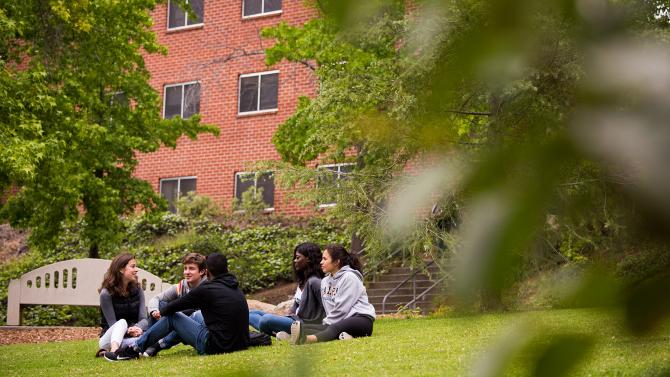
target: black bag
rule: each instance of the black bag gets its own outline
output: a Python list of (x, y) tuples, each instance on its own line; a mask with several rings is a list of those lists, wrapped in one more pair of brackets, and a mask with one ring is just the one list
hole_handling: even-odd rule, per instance
[(252, 331), (250, 331), (249, 334), (249, 347), (264, 346), (270, 346), (272, 343), (271, 337), (268, 335), (264, 333)]

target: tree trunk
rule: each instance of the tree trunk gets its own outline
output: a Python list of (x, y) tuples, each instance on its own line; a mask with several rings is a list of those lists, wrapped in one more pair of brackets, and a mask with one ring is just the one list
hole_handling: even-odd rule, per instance
[(98, 245), (97, 243), (93, 243), (90, 247), (88, 257), (97, 259), (100, 258), (99, 254)]

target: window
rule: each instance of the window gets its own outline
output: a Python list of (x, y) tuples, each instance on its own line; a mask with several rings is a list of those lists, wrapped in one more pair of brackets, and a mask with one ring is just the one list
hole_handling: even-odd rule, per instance
[(176, 213), (176, 208), (175, 206), (177, 199), (189, 192), (196, 192), (196, 177), (177, 177), (179, 178), (161, 179), (160, 182), (160, 190), (161, 196), (167, 200), (169, 211)]
[[(342, 163), (340, 164), (336, 164), (322, 165), (317, 168), (317, 170), (328, 170), (328, 173), (324, 174), (320, 174), (317, 178), (317, 187), (339, 187), (340, 183), (340, 180), (348, 178), (347, 174), (352, 173), (355, 164), (349, 163)], [(331, 191), (324, 196), (320, 202), (319, 207), (331, 207), (337, 204), (335, 191)]]
[(274, 193), (275, 189), (274, 182), (274, 177), (272, 172), (264, 172), (260, 173), (252, 172), (241, 172), (236, 173), (235, 186), (235, 196), (237, 200), (242, 201), (243, 193), (251, 189), (254, 199), (259, 190), (262, 190), (262, 196), (260, 199), (267, 205), (266, 209), (274, 209)]
[(282, 1), (280, 0), (243, 0), (243, 18), (250, 17), (255, 17), (265, 15), (281, 13)]
[(172, 85), (166, 85), (164, 91), (164, 118), (169, 119), (178, 116), (182, 117), (184, 119), (189, 118), (191, 115), (199, 113), (200, 108), (200, 84), (197, 82), (190, 82), (192, 83), (187, 83)]
[(186, 2), (190, 5), (192, 10), (195, 14), (195, 18), (177, 5), (171, 0), (168, 1), (168, 30), (192, 27), (202, 25), (204, 21), (204, 0), (187, 0)]
[(240, 75), (239, 86), (239, 105), (238, 110), (239, 114), (259, 113), (264, 112), (276, 111), (278, 104), (278, 83), (279, 71)]

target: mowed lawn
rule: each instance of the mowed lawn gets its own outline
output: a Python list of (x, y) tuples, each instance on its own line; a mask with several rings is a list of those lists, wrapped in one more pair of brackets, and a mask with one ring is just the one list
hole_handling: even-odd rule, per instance
[(384, 319), (376, 321), (374, 337), (305, 346), (296, 346), (280, 343), (231, 354), (200, 357), (190, 348), (182, 345), (162, 353), (156, 358), (113, 363), (93, 357), (97, 341), (81, 341), (60, 343), (0, 346), (0, 376), (40, 376), (44, 375), (75, 376), (107, 375), (122, 376), (191, 376), (210, 375), (263, 376), (451, 376), (468, 375), (478, 360), (491, 359), (482, 357), (495, 343), (504, 350), (508, 341), (511, 348), (516, 336), (523, 338), (523, 331), (531, 330), (536, 347), (528, 347), (513, 359), (506, 370), (506, 375), (532, 375), (532, 370), (526, 365), (535, 361), (534, 350), (549, 342), (556, 333), (585, 334), (596, 334), (595, 344), (584, 360), (570, 375), (595, 376), (658, 376), (670, 374), (670, 324), (666, 324), (656, 333), (643, 338), (637, 338), (621, 330), (621, 319), (615, 312), (584, 309), (570, 309), (454, 317), (406, 319)]

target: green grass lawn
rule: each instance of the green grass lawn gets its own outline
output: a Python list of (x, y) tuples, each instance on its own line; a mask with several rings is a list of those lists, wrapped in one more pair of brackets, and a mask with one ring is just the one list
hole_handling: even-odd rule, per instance
[(571, 371), (569, 375), (598, 376), (653, 376), (670, 375), (670, 324), (665, 325), (658, 333), (642, 338), (635, 338), (621, 330), (620, 319), (616, 313), (593, 310), (553, 310), (521, 313), (493, 314), (461, 317), (377, 320), (373, 337), (305, 346), (293, 346), (281, 343), (231, 354), (200, 357), (190, 348), (182, 345), (162, 353), (156, 358), (113, 363), (93, 358), (97, 341), (82, 341), (47, 344), (0, 346), (0, 376), (79, 375), (149, 376), (226, 375), (269, 376), (301, 375), (306, 376), (449, 376), (468, 375), (478, 360), (492, 360), (481, 356), (494, 344), (504, 350), (526, 334), (533, 334), (533, 342), (510, 361), (506, 370), (508, 375), (532, 375), (527, 364), (535, 360), (536, 350), (560, 333), (595, 335), (595, 344), (586, 354), (582, 363)]

